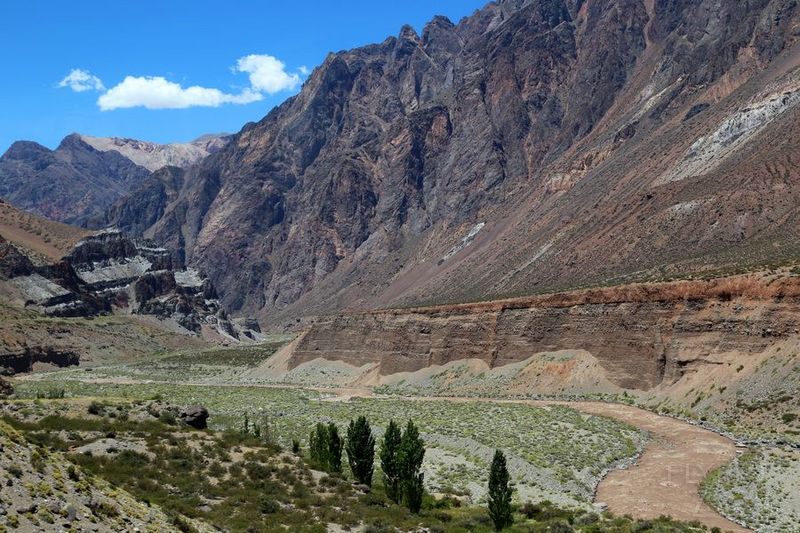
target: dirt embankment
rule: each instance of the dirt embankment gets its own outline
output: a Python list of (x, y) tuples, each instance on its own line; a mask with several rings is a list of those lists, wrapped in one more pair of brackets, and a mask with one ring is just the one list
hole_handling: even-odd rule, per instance
[(563, 350), (583, 350), (596, 359), (607, 379), (616, 386), (634, 390), (647, 390), (679, 381), (685, 374), (710, 365), (740, 365), (740, 360), (754, 359), (796, 336), (800, 330), (800, 278), (792, 276), (742, 276), (708, 281), (691, 281), (590, 290), (495, 302), (320, 317), (297, 343), (287, 361), (289, 370), (318, 359), (344, 362), (354, 367), (377, 364), (381, 376), (414, 371), (467, 359), (482, 361), (491, 369), (522, 362), (542, 353)]

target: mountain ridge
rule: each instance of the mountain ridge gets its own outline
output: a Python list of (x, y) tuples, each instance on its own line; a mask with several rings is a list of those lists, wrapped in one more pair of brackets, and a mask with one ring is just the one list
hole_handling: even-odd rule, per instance
[(52, 150), (32, 141), (17, 141), (0, 158), (0, 196), (16, 207), (56, 221), (79, 224), (87, 217), (104, 209), (113, 202), (137, 187), (149, 174), (148, 170), (137, 165), (117, 152), (100, 152), (84, 142), (78, 134), (72, 134), (65, 137), (56, 149)]
[(0, 195), (16, 206), (47, 218), (76, 225), (89, 226), (117, 201), (145, 187), (150, 175), (164, 167), (187, 167), (223, 147), (229, 140), (228, 134), (207, 134), (187, 143), (161, 144), (127, 138), (95, 137), (74, 133), (65, 136), (54, 151), (32, 141), (16, 141), (0, 158)]
[(759, 0), (746, 6), (734, 1), (510, 0), (490, 4), (455, 24), (443, 17), (433, 18), (420, 33), (407, 26), (383, 42), (330, 54), (305, 82), (300, 93), (274, 109), (261, 121), (248, 124), (224, 147), (185, 169), (164, 169), (91, 220), (93, 227), (110, 225), (163, 242), (181, 260), (208, 272), (229, 311), (255, 312), (272, 325), (318, 313), (498, 298), (600, 284), (651, 280), (779, 262), (796, 257), (795, 232), (798, 164), (792, 139), (796, 137), (800, 24), (797, 5), (776, 0)]

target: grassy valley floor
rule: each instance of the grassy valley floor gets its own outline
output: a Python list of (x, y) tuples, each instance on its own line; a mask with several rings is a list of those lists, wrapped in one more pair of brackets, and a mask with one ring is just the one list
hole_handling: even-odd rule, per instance
[[(294, 438), (306, 446), (309, 430), (317, 421), (333, 421), (343, 429), (348, 420), (362, 414), (372, 420), (378, 435), (390, 418), (402, 421), (412, 417), (422, 429), (428, 448), (424, 469), (427, 490), (438, 497), (461, 502), (461, 511), (484, 506), (487, 469), (494, 447), (504, 448), (509, 458), (517, 503), (549, 501), (561, 508), (592, 514), (599, 481), (604, 480), (596, 497), (618, 512), (650, 520), (667, 513), (688, 520), (701, 516), (706, 524), (735, 531), (738, 527), (710, 509), (759, 531), (790, 531), (799, 508), (787, 481), (795, 475), (799, 451), (770, 444), (751, 445), (749, 453), (736, 458), (731, 441), (690, 424), (627, 405), (590, 402), (551, 402), (528, 405), (513, 401), (480, 398), (413, 398), (402, 396), (409, 391), (385, 387), (379, 390), (395, 395), (372, 396), (372, 391), (321, 389), (272, 382), (251, 384), (252, 370), (270, 358), (290, 337), (275, 338), (264, 345), (232, 348), (187, 349), (119, 364), (59, 370), (15, 380), (18, 399), (65, 397), (63, 401), (136, 402), (166, 400), (177, 405), (204, 404), (211, 412), (210, 424), (216, 431), (241, 430), (245, 416), (265, 429), (274, 443), (287, 450)], [(645, 399), (621, 395), (601, 398), (629, 404), (638, 402), (667, 415), (693, 417), (688, 409), (669, 410), (667, 402), (650, 406)], [(659, 465), (664, 461), (702, 464), (697, 469), (648, 471), (648, 465)], [(683, 443), (689, 442), (712, 451), (702, 457)], [(658, 490), (688, 495), (688, 500), (664, 498)], [(731, 489), (739, 486), (757, 487), (745, 493)], [(642, 486), (654, 486), (653, 494), (642, 491)], [(336, 371), (322, 366), (318, 371)]]

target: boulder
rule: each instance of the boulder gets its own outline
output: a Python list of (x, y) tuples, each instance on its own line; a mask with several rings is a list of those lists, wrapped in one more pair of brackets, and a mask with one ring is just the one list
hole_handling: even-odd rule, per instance
[(179, 412), (179, 418), (182, 422), (196, 429), (207, 429), (207, 420), (209, 415), (208, 411), (205, 407), (198, 405), (185, 408)]

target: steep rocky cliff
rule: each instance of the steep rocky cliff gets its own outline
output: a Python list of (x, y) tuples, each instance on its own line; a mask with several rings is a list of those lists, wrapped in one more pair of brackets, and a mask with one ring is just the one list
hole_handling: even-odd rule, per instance
[(320, 358), (341, 361), (355, 367), (377, 363), (379, 375), (410, 372), (463, 360), (481, 360), (491, 369), (526, 361), (539, 354), (562, 351), (586, 351), (596, 360), (604, 378), (621, 388), (644, 390), (671, 385), (699, 366), (721, 364), (720, 358), (735, 352), (756, 359), (780, 341), (795, 338), (800, 330), (800, 280), (794, 276), (779, 279), (735, 278), (713, 281), (627, 287), (489, 303), (374, 312), (318, 318), (293, 349), (289, 369)]
[(186, 171), (177, 190), (166, 191), (163, 182), (153, 182), (155, 193), (138, 193), (103, 220), (157, 238), (189, 263), (210, 273), (228, 310), (264, 310), (263, 318), (276, 327), (302, 315), (348, 309), (482, 299), (614, 281), (658, 279), (709, 269), (745, 268), (796, 256), (797, 207), (800, 196), (796, 140), (800, 117), (799, 9), (796, 2), (713, 0), (508, 0), (492, 3), (456, 24), (438, 16), (419, 33), (408, 26), (381, 43), (329, 55), (307, 80), (299, 94), (235, 135), (227, 146)]
[(177, 198), (178, 192), (184, 184), (185, 169), (168, 165), (155, 172), (143, 182), (142, 187), (129, 195), (120, 199), (104, 212), (96, 215), (87, 220), (86, 226), (92, 228), (117, 227), (132, 235), (147, 235), (149, 230), (164, 214), (166, 206)]

